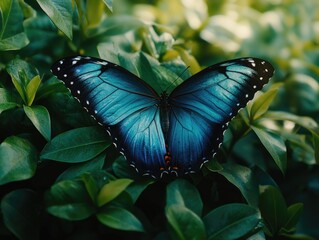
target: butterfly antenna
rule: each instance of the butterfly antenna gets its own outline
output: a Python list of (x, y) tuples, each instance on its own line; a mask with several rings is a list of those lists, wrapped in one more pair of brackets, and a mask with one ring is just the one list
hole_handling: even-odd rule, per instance
[(180, 77), (191, 67), (189, 66), (187, 66), (177, 77), (174, 81), (171, 82), (165, 90), (166, 92), (167, 90), (168, 89), (172, 87), (172, 85), (175, 85), (176, 81), (183, 78)]

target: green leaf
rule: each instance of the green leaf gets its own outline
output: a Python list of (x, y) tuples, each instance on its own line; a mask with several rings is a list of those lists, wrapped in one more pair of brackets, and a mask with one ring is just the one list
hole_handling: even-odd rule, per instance
[(49, 213), (57, 217), (69, 220), (82, 220), (87, 218), (94, 214), (95, 209), (83, 183), (84, 182), (78, 181), (65, 180), (58, 183), (52, 186), (48, 192), (46, 193), (45, 198), (47, 205), (47, 209)]
[(173, 240), (174, 239), (186, 240), (189, 239), (206, 239), (205, 227), (202, 221), (197, 214), (182, 205), (171, 205), (166, 207), (165, 212), (168, 222), (170, 227), (169, 232)]
[(261, 213), (261, 215), (269, 232), (274, 236), (278, 234), (279, 230), (284, 227), (288, 220), (288, 216), (287, 207), (286, 203), (280, 191), (276, 188), (272, 186), (261, 186), (260, 202), (259, 206)]
[(29, 42), (28, 38), (24, 31), (23, 26), (23, 22), (24, 16), (20, 6), (18, 0), (1, 0), (0, 3), (0, 51), (18, 50), (26, 46)]
[(110, 11), (113, 11), (113, 0), (103, 0), (103, 1)]
[(72, 1), (66, 0), (68, 1), (52, 0), (37, 0), (38, 3), (42, 9), (50, 18), (57, 27), (70, 39), (72, 39), (72, 28), (73, 24), (72, 19), (73, 12)]
[(126, 188), (125, 191), (126, 192), (130, 195), (131, 198), (133, 203), (135, 203), (138, 198), (143, 191), (151, 184), (155, 182), (153, 180), (145, 179), (144, 181), (144, 179), (140, 181), (135, 181)]
[(197, 189), (195, 186), (186, 180), (182, 179), (177, 179), (169, 184), (167, 187), (166, 192), (166, 204), (168, 207), (172, 205), (180, 205), (185, 207), (191, 210), (199, 216), (201, 216), (201, 215), (203, 208), (203, 204), (201, 198)]
[(319, 164), (319, 134), (315, 132), (312, 131), (312, 139), (314, 151), (315, 159), (316, 163)]
[(130, 179), (118, 179), (113, 181), (112, 181), (104, 185), (100, 191), (97, 198), (97, 202), (98, 206), (102, 206), (111, 201), (114, 199), (126, 189), (128, 185), (129, 185), (134, 181)]
[(103, 167), (105, 160), (105, 153), (102, 153), (94, 158), (90, 161), (85, 162), (76, 164), (71, 166), (67, 169), (58, 177), (56, 181), (58, 181), (72, 179), (76, 178), (80, 176), (84, 173), (88, 173), (93, 172), (97, 170), (101, 170)]
[(248, 203), (250, 205), (258, 207), (258, 203), (259, 193), (258, 182), (256, 178), (255, 178), (251, 169), (241, 165), (233, 163), (226, 163), (228, 164), (223, 164), (223, 168), (221, 171), (217, 172), (226, 178), (226, 179), (238, 188)]
[(51, 137), (51, 125), (50, 116), (48, 110), (43, 106), (33, 106), (29, 107), (24, 105), (24, 110), (27, 116), (31, 121), (36, 128), (42, 135), (47, 141), (49, 141)]
[(0, 113), (6, 110), (14, 108), (18, 106), (20, 102), (19, 101), (15, 95), (10, 91), (6, 89), (2, 88), (0, 88)]
[(28, 189), (19, 189), (11, 192), (4, 196), (1, 201), (1, 208), (2, 218), (5, 225), (18, 239), (38, 239), (39, 235), (39, 229), (40, 223), (39, 219), (40, 205), (36, 193)]
[(296, 226), (300, 219), (302, 211), (303, 211), (303, 204), (301, 203), (295, 203), (297, 204), (290, 205), (287, 210), (287, 220), (284, 226), (285, 232), (293, 232), (296, 230)]
[(269, 108), (271, 104), (276, 96), (278, 92), (278, 88), (274, 88), (270, 90), (258, 97), (252, 104), (250, 112), (250, 118), (253, 120), (257, 119), (265, 113)]
[(85, 127), (71, 130), (63, 133), (57, 136), (50, 141), (44, 148), (41, 153), (41, 159), (48, 159), (62, 162), (66, 162), (75, 163), (87, 161), (93, 158), (98, 155), (106, 149), (111, 143), (109, 138), (107, 138), (106, 133), (99, 127)]
[(83, 173), (81, 176), (81, 180), (82, 180), (89, 195), (92, 201), (93, 202), (95, 203), (96, 202), (96, 198), (99, 190), (97, 185), (94, 179), (91, 174), (87, 173)]
[(131, 231), (144, 232), (144, 228), (142, 224), (132, 213), (127, 210), (123, 208), (115, 207), (111, 206), (113, 207), (108, 207), (104, 209), (99, 213), (97, 215), (97, 219), (103, 224), (111, 228), (112, 228), (125, 231)]
[(287, 151), (285, 143), (283, 139), (280, 135), (270, 132), (268, 132), (265, 130), (261, 128), (253, 126), (251, 126), (252, 129), (256, 134), (265, 148), (266, 148), (283, 174), (284, 174), (286, 169), (287, 163), (287, 157), (286, 153)]
[(206, 215), (203, 219), (207, 232), (208, 239), (214, 240), (221, 239), (238, 239), (242, 237), (248, 233), (254, 230), (261, 220), (260, 215), (257, 209), (247, 205), (236, 203), (224, 205), (215, 209)]
[(0, 148), (0, 185), (10, 182), (28, 179), (34, 175), (36, 168), (37, 164), (38, 156), (37, 152), (34, 146), (28, 141), (22, 138), (13, 136), (7, 138), (1, 143)]
[(34, 77), (30, 80), (30, 81), (26, 86), (25, 93), (26, 91), (27, 101), (27, 106), (31, 106), (33, 102), (39, 86), (41, 82), (39, 75), (38, 75)]

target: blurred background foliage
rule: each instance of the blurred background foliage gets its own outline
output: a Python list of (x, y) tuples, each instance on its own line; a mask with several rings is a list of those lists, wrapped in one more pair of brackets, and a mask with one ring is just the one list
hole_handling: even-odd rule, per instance
[[(1, 207), (2, 219), (0, 234), (4, 239), (34, 239), (50, 234), (51, 238), (90, 239), (111, 235), (125, 239), (133, 236), (142, 239), (165, 239), (169, 236), (173, 239), (186, 239), (191, 236), (200, 239), (218, 239), (219, 235), (214, 235), (220, 227), (213, 224), (214, 220), (222, 218), (224, 212), (230, 213), (234, 211), (254, 220), (262, 218), (262, 224), (252, 226), (246, 223), (239, 228), (248, 230), (237, 234), (235, 238), (274, 239), (279, 236), (288, 238), (303, 239), (319, 238), (319, 139), (318, 134), (319, 108), (319, 2), (315, 0), (302, 1), (294, 0), (229, 0), (225, 1), (193, 0), (114, 0), (79, 0), (55, 1), (0, 0), (0, 157)], [(156, 88), (155, 79), (159, 82), (159, 91), (176, 79), (184, 79), (206, 66), (229, 59), (246, 56), (259, 57), (271, 62), (276, 70), (273, 80), (265, 88), (266, 93), (244, 110), (233, 120), (225, 137), (221, 153), (203, 171), (205, 177), (195, 175), (190, 181), (156, 182), (139, 180), (110, 146), (109, 139), (104, 139), (95, 123), (51, 74), (49, 70), (54, 61), (63, 57), (77, 54), (99, 57), (119, 64), (142, 78)], [(75, 139), (79, 134), (88, 136), (87, 141), (99, 140), (100, 145), (94, 148), (83, 161), (65, 151), (63, 156), (53, 157), (55, 148), (63, 148), (63, 143), (76, 144)], [(276, 212), (271, 206), (271, 197), (284, 212)], [(256, 211), (256, 197), (251, 189), (257, 189), (259, 196), (259, 206)], [(293, 220), (275, 218), (274, 214), (282, 214)], [(187, 232), (183, 227), (188, 223), (195, 227)], [(271, 185), (277, 188), (263, 187), (258, 189), (258, 185)], [(238, 202), (249, 204), (242, 205), (226, 205)], [(143, 70), (142, 65), (149, 66), (152, 70)], [(226, 233), (223, 239), (234, 239)], [(124, 225), (114, 220), (127, 220)], [(183, 73), (188, 66), (190, 71)]]

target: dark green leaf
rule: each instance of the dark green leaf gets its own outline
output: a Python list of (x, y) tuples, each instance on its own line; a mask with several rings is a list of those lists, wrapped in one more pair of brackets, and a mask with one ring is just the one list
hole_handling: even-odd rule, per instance
[(261, 215), (265, 223), (268, 230), (273, 236), (277, 234), (278, 234), (279, 230), (283, 227), (288, 220), (288, 216), (287, 207), (286, 203), (280, 191), (276, 188), (272, 186), (263, 186), (261, 189), (260, 202), (259, 206), (261, 213)]
[(24, 110), (26, 114), (36, 128), (42, 135), (47, 141), (49, 141), (51, 137), (51, 125), (50, 116), (48, 110), (43, 106), (38, 105), (40, 106), (35, 106), (27, 107), (29, 106), (24, 106)]
[(222, 175), (230, 182), (237, 187), (245, 198), (249, 205), (256, 206), (257, 208), (258, 204), (259, 190), (258, 186), (258, 182), (253, 173), (249, 168), (233, 163), (226, 163), (228, 164), (223, 164), (223, 168), (221, 171), (217, 172)]
[(57, 161), (64, 162), (76, 163), (86, 161), (91, 159), (98, 155), (106, 149), (111, 143), (105, 132), (99, 127), (85, 127), (68, 131), (61, 134), (52, 139), (44, 148), (41, 154), (41, 159), (48, 159)]
[(79, 181), (66, 180), (57, 183), (50, 188), (46, 195), (47, 209), (49, 213), (60, 218), (71, 220), (80, 220), (85, 219), (95, 213), (95, 209), (83, 183)]
[(153, 181), (148, 179), (144, 180), (144, 179), (140, 181), (135, 181), (126, 188), (125, 191), (129, 194), (131, 198), (133, 203), (135, 203), (138, 198), (143, 191), (151, 184), (153, 183)]
[(36, 169), (37, 164), (38, 156), (37, 152), (33, 145), (28, 141), (19, 137), (12, 136), (7, 138), (1, 143), (0, 148), (0, 185), (9, 182), (17, 181), (31, 178), (34, 174)]
[(58, 177), (56, 181), (67, 180), (74, 179), (78, 177), (84, 173), (93, 172), (96, 170), (101, 170), (103, 167), (105, 159), (105, 153), (102, 153), (94, 158), (90, 161), (82, 163), (79, 163), (73, 166), (73, 165), (67, 169)]
[(4, 88), (0, 88), (0, 113), (6, 110), (11, 109), (17, 107), (20, 102), (19, 101), (16, 96), (11, 92), (13, 91), (9, 91)]
[(180, 205), (185, 207), (191, 210), (199, 216), (201, 216), (203, 205), (201, 198), (198, 191), (194, 185), (187, 181), (183, 179), (177, 179), (171, 183), (167, 186), (166, 199), (166, 204), (168, 207), (172, 205)]
[(221, 239), (238, 239), (243, 236), (255, 229), (260, 221), (260, 215), (257, 209), (244, 204), (234, 203), (224, 205), (215, 209), (206, 215), (203, 219), (206, 227), (208, 239), (214, 240)]
[(251, 126), (252, 129), (256, 134), (260, 140), (263, 145), (267, 150), (270, 154), (281, 171), (283, 173), (285, 173), (286, 168), (287, 164), (287, 154), (286, 156), (287, 151), (285, 143), (283, 139), (280, 135), (270, 132), (266, 131), (266, 130), (259, 127)]
[(11, 192), (4, 196), (1, 201), (1, 209), (4, 225), (19, 239), (24, 240), (31, 239), (38, 239), (39, 235), (39, 227), (40, 223), (39, 220), (40, 216), (39, 215), (40, 207), (39, 200), (36, 194), (32, 191), (28, 189), (19, 189)]
[(104, 185), (100, 191), (97, 198), (97, 202), (98, 206), (102, 206), (111, 201), (115, 198), (126, 189), (128, 185), (129, 185), (134, 181), (130, 179), (118, 179), (113, 181), (112, 181)]
[(174, 239), (186, 240), (189, 239), (206, 239), (205, 227), (201, 219), (194, 212), (182, 205), (170, 205), (166, 207), (165, 212), (170, 228), (169, 232), (173, 240)]
[(26, 46), (29, 42), (28, 38), (24, 31), (23, 26), (23, 22), (24, 16), (20, 6), (18, 0), (1, 0), (0, 3), (0, 51), (17, 50), (22, 48)]
[(132, 213), (127, 210), (123, 208), (115, 207), (107, 207), (97, 214), (97, 217), (100, 222), (105, 225), (112, 228), (127, 231), (132, 231), (143, 232), (144, 228), (142, 224)]
[(302, 211), (303, 211), (303, 204), (301, 203), (295, 203), (297, 204), (290, 205), (287, 210), (287, 220), (284, 226), (285, 231), (288, 232), (293, 232), (296, 230), (296, 226), (300, 219)]
[(94, 202), (95, 204), (97, 196), (99, 190), (97, 185), (94, 179), (91, 174), (87, 173), (83, 173), (81, 176), (81, 180), (82, 180), (85, 186), (86, 190), (88, 193), (93, 203)]
[(50, 18), (59, 29), (70, 39), (72, 39), (73, 34), (72, 33), (72, 23), (73, 25), (72, 18), (73, 12), (72, 1), (46, 0), (37, 0), (38, 3), (43, 10)]

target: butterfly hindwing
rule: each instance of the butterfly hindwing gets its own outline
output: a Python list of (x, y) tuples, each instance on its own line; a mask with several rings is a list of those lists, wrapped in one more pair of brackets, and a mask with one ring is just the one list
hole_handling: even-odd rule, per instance
[(272, 66), (267, 62), (263, 60), (254, 58), (243, 58), (229, 61), (209, 67), (191, 77), (176, 88), (169, 97), (169, 103), (172, 107), (170, 124), (169, 147), (172, 157), (172, 163), (178, 167), (182, 173), (186, 173), (198, 170), (199, 166), (207, 159), (211, 158), (218, 149), (219, 145), (222, 141), (224, 131), (228, 122), (234, 117), (241, 108), (245, 107), (248, 101), (252, 99), (255, 93), (262, 88), (264, 84), (268, 82), (274, 71)]
[(149, 174), (157, 177), (160, 173), (159, 169), (162, 168), (164, 163), (163, 158), (165, 154), (165, 145), (163, 133), (161, 128), (158, 105), (159, 97), (150, 86), (145, 83), (136, 76), (124, 69), (112, 63), (99, 59), (78, 56), (62, 59), (53, 65), (52, 70), (53, 74), (63, 81), (70, 90), (73, 96), (77, 98), (82, 105), (99, 123), (105, 127), (109, 134), (112, 133), (113, 139), (119, 150), (126, 155), (129, 161), (143, 174)]

